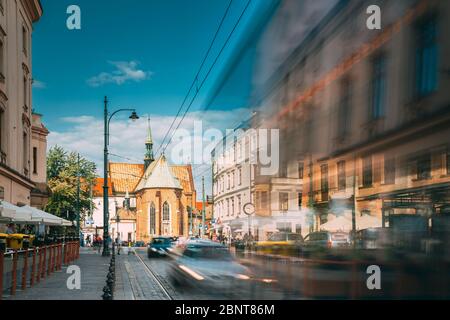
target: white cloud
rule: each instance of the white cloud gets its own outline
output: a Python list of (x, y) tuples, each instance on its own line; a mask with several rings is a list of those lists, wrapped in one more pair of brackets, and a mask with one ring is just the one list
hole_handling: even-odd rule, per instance
[(139, 64), (137, 61), (109, 61), (109, 65), (110, 64), (116, 68), (111, 72), (103, 72), (87, 80), (88, 85), (94, 87), (98, 87), (110, 83), (121, 85), (128, 81), (139, 82), (150, 78), (153, 72), (141, 70), (137, 68)]
[[(103, 119), (90, 116), (81, 116), (77, 117), (65, 117), (60, 119), (64, 126), (64, 130), (51, 132), (48, 138), (48, 144), (49, 148), (56, 145), (60, 146), (69, 151), (79, 152), (82, 156), (96, 163), (98, 174), (102, 176), (103, 168), (103, 160), (104, 128)], [(125, 112), (122, 117), (114, 118), (110, 125), (109, 161), (114, 162), (124, 162), (143, 163), (145, 148), (145, 141), (147, 133), (147, 116), (140, 114), (141, 118), (135, 122), (128, 119)], [(203, 131), (214, 128), (219, 129), (225, 136), (225, 129), (230, 129), (249, 117), (249, 110), (240, 109), (229, 111), (192, 112), (187, 114), (180, 128), (188, 131), (192, 136), (192, 140), (198, 142), (202, 138), (194, 137), (193, 128), (195, 121), (202, 121)], [(174, 116), (150, 115), (155, 154), (158, 149), (165, 135), (173, 120)], [(206, 190), (210, 190), (210, 170), (206, 170), (207, 165), (193, 165), (195, 185), (197, 189), (201, 189), (201, 174), (205, 175), (206, 183)], [(165, 152), (170, 162), (174, 163), (170, 152), (176, 143), (172, 143)], [(208, 142), (204, 141), (203, 148), (207, 147)], [(117, 155), (125, 158), (117, 157)]]
[(47, 87), (45, 83), (41, 81), (33, 79), (32, 86), (33, 88), (38, 89), (45, 89)]

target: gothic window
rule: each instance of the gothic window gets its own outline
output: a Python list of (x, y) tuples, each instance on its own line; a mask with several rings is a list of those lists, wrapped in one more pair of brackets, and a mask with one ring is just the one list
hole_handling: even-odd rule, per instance
[(163, 221), (166, 221), (164, 222), (170, 221), (170, 211), (169, 204), (166, 202), (164, 202), (163, 207)]
[(156, 223), (155, 206), (153, 202), (152, 202), (150, 206), (150, 234), (155, 234), (156, 232)]

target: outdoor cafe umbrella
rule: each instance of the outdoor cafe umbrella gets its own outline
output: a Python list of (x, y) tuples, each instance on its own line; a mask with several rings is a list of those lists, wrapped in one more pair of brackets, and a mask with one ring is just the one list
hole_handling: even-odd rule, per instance
[(61, 225), (67, 227), (73, 226), (73, 223), (71, 221), (64, 219), (62, 219)]
[(321, 230), (330, 231), (350, 231), (352, 228), (352, 221), (348, 218), (344, 216), (340, 216), (338, 217), (325, 223), (320, 226)]
[(0, 221), (8, 222), (21, 223), (28, 223), (32, 222), (32, 212), (30, 209), (23, 207), (19, 207), (12, 204), (6, 201), (0, 201)]
[(24, 208), (30, 209), (32, 213), (32, 221), (46, 225), (53, 226), (61, 226), (63, 221), (63, 219), (36, 208), (28, 206), (24, 206)]

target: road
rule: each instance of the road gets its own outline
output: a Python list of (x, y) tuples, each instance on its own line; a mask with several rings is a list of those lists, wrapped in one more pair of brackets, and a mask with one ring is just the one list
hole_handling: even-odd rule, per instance
[[(130, 294), (126, 297), (122, 294), (119, 299), (152, 300), (204, 300), (215, 299), (219, 300), (234, 299), (281, 299), (286, 298), (282, 290), (278, 287), (277, 283), (250, 283), (241, 290), (235, 290), (232, 285), (226, 290), (214, 288), (202, 289), (191, 287), (187, 288), (174, 285), (170, 280), (169, 271), (169, 267), (173, 260), (172, 258), (148, 258), (146, 252), (146, 248), (134, 248), (135, 255), (127, 255), (124, 251), (118, 260), (122, 261), (124, 269), (122, 273), (128, 278)], [(259, 279), (270, 279), (265, 272), (254, 268)]]
[[(368, 265), (356, 265), (351, 262), (313, 263), (300, 259), (284, 258), (273, 258), (244, 255), (236, 255), (237, 260), (249, 269), (253, 276), (251, 281), (244, 280), (244, 284), (238, 288), (234, 283), (229, 283), (226, 289), (213, 286), (201, 289), (193, 278), (189, 280), (192, 285), (188, 287), (173, 284), (169, 274), (170, 264), (175, 262), (172, 258), (147, 258), (146, 248), (133, 248), (135, 254), (130, 255), (122, 254), (123, 268), (122, 273), (126, 276), (130, 294), (120, 296), (119, 299), (154, 300), (208, 300), (212, 299), (221, 300), (234, 299), (241, 300), (266, 299), (283, 300), (322, 299), (352, 299), (367, 298), (371, 299), (402, 298), (416, 298), (425, 295), (424, 281), (419, 281), (424, 275), (399, 273), (395, 270), (382, 265), (382, 290), (368, 290), (366, 282), (368, 277), (367, 270)], [(441, 285), (445, 287), (448, 280), (439, 276)], [(439, 292), (433, 283), (434, 291)], [(442, 297), (440, 292), (435, 298)]]

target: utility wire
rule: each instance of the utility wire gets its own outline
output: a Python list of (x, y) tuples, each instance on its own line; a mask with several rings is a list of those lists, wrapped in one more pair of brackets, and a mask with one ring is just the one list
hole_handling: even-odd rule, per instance
[(173, 132), (169, 140), (164, 148), (162, 152), (164, 153), (166, 149), (170, 144), (176, 131), (180, 126), (184, 119), (186, 115), (196, 98), (201, 89), (208, 78), (212, 70), (219, 59), (223, 51), (226, 47), (233, 34), (249, 6), (252, 0), (249, 0), (246, 5), (244, 9), (236, 22), (232, 30), (226, 40), (219, 53), (208, 71), (208, 72), (198, 88), (197, 89), (195, 94), (187, 108), (184, 113), (182, 118)]
[(141, 162), (141, 160), (130, 158), (123, 156), (111, 153), (107, 153), (111, 156), (117, 157), (120, 158), (131, 161)]
[[(207, 51), (205, 55), (194, 79), (180, 107), (179, 108), (177, 113), (165, 135), (158, 149), (155, 154), (157, 155), (161, 149), (172, 128), (181, 112), (191, 92), (194, 87), (198, 82), (198, 78), (201, 71), (210, 53), (219, 33), (226, 18), (228, 14), (233, 1), (234, 0), (230, 0), (230, 1), (222, 18), (213, 38)], [(198, 92), (198, 87), (197, 90)]]

